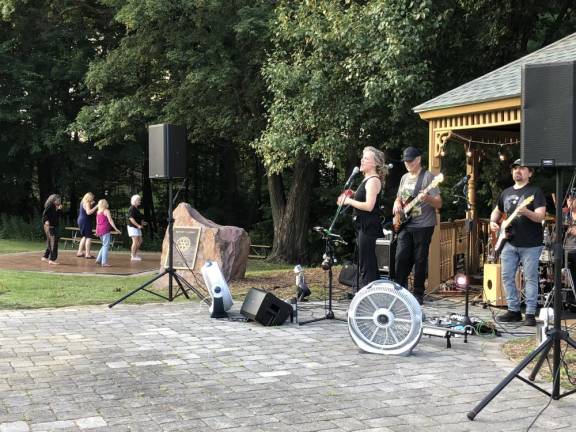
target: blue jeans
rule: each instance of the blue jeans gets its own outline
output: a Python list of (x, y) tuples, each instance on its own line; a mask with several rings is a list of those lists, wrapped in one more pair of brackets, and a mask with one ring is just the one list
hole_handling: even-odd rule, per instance
[(102, 242), (102, 246), (98, 254), (96, 261), (97, 263), (106, 264), (107, 264), (108, 258), (108, 252), (110, 244), (111, 236), (109, 232), (99, 237), (100, 238)]
[(515, 277), (518, 266), (522, 262), (525, 284), (525, 292), (526, 314), (535, 314), (538, 299), (539, 277), (539, 260), (542, 249), (542, 246), (530, 247), (516, 247), (509, 243), (506, 243), (501, 254), (501, 269), (502, 280), (505, 288), (508, 310), (520, 312), (520, 301), (516, 284)]

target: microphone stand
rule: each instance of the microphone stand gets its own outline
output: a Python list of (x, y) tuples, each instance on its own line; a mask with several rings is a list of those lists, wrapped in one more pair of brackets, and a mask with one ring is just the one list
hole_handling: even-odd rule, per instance
[[(332, 268), (335, 261), (335, 256), (334, 249), (337, 244), (348, 244), (341, 237), (340, 235), (332, 233), (332, 230), (338, 218), (342, 212), (343, 204), (344, 199), (338, 206), (338, 207), (330, 226), (328, 229), (321, 227), (315, 227), (314, 230), (320, 233), (325, 242), (325, 251), (323, 257), (323, 261), (321, 265), (322, 269), (328, 272), (328, 306), (326, 310), (326, 302), (325, 304), (325, 315), (322, 317), (299, 322), (299, 325), (303, 325), (324, 320), (331, 320), (348, 321), (345, 319), (335, 317), (332, 307), (333, 297), (333, 272)], [(343, 190), (344, 191), (350, 186), (354, 178), (357, 173), (355, 169), (345, 184)]]
[[(464, 200), (466, 207), (465, 229), (466, 235), (466, 240), (464, 262), (464, 272), (466, 277), (465, 298), (465, 309), (463, 321), (463, 326), (470, 326), (472, 323), (469, 317), (469, 304), (470, 274), (470, 256), (471, 238), (474, 222), (473, 220), (468, 217), (470, 213), (471, 206), (468, 197), (468, 181), (466, 181), (462, 188), (462, 195), (454, 194), (456, 200), (452, 203), (457, 203), (462, 199)], [(467, 342), (467, 332), (465, 332), (465, 342)]]
[(320, 233), (325, 241), (325, 250), (322, 263), (321, 265), (322, 269), (328, 272), (328, 305), (326, 309), (326, 302), (325, 305), (325, 314), (323, 317), (310, 319), (305, 321), (298, 321), (298, 325), (303, 325), (324, 320), (331, 320), (346, 321), (348, 320), (336, 317), (332, 309), (333, 295), (333, 273), (332, 268), (335, 261), (335, 256), (334, 249), (337, 244), (348, 244), (343, 240), (342, 240), (340, 235), (331, 233), (328, 229), (321, 227), (316, 227), (313, 229)]
[[(338, 207), (328, 231), (330, 233), (334, 227), (335, 224), (342, 211), (344, 199), (343, 201), (338, 205)], [(341, 193), (343, 193), (349, 188), (352, 183), (353, 179), (357, 174), (360, 171), (356, 172), (355, 173), (355, 169), (352, 174), (350, 176), (345, 184), (343, 189)]]

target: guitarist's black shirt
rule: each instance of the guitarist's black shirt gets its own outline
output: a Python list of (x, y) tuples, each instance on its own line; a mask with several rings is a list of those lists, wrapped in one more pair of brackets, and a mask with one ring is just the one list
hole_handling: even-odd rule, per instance
[[(362, 231), (369, 236), (378, 237), (382, 237), (382, 232), (380, 212), (380, 193), (377, 194), (375, 204), (371, 212), (361, 210), (354, 208), (354, 216), (357, 229)], [(368, 180), (376, 176), (372, 176), (363, 180), (355, 192), (354, 199), (362, 202), (366, 202), (366, 192), (365, 185)]]
[[(509, 215), (510, 215), (523, 200), (533, 195), (535, 199), (526, 207), (533, 211), (537, 208), (546, 206), (546, 200), (542, 191), (539, 187), (528, 184), (520, 189), (516, 189), (512, 186), (502, 191), (498, 203), (498, 210)], [(543, 242), (543, 229), (541, 223), (534, 222), (525, 216), (518, 215), (510, 225), (509, 230), (511, 237), (509, 241), (514, 247), (530, 247), (541, 246)]]

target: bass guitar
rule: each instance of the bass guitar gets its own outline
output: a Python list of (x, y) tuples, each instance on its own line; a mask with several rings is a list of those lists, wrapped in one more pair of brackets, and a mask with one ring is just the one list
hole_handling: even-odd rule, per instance
[(504, 246), (506, 242), (511, 238), (511, 234), (507, 230), (518, 215), (519, 211), (527, 206), (534, 201), (534, 195), (531, 195), (523, 200), (510, 215), (501, 223), (500, 228), (498, 232), (496, 242), (494, 246), (494, 250), (493, 261), (497, 261)]
[[(400, 214), (395, 214), (393, 220), (393, 228), (395, 233), (399, 233), (405, 226), (411, 218), (411, 213), (414, 208), (422, 202), (419, 198), (411, 197), (403, 204), (402, 211)], [(430, 184), (420, 192), (426, 194), (432, 189), (438, 186), (442, 182), (444, 181), (444, 175), (441, 173), (434, 177), (434, 178)]]

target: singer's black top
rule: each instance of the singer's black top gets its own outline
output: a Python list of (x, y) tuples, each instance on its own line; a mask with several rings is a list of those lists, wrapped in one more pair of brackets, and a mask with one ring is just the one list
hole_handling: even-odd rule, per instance
[[(382, 237), (382, 232), (380, 210), (380, 194), (378, 194), (372, 211), (368, 212), (354, 208), (354, 217), (356, 229), (361, 231), (370, 236), (377, 237)], [(356, 200), (362, 202), (366, 202), (366, 192), (365, 185), (368, 180), (374, 177), (379, 177), (377, 176), (372, 176), (364, 179), (357, 189), (354, 198)]]

